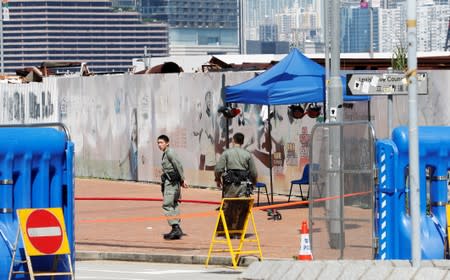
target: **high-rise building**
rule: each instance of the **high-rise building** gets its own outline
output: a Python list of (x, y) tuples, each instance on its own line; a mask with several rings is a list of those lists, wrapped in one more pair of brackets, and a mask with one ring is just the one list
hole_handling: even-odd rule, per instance
[[(417, 8), (417, 51), (423, 52), (440, 51), (445, 50), (446, 41), (448, 30), (448, 24), (450, 9), (449, 5), (435, 5), (429, 2), (423, 2)], [(380, 52), (391, 52), (400, 47), (407, 48), (407, 33), (406, 24), (400, 24), (406, 22), (407, 18), (407, 6), (403, 4), (394, 9), (380, 9), (380, 21), (384, 24), (379, 24)]]
[(267, 41), (265, 42), (273, 41), (278, 41), (278, 26), (276, 25), (261, 25), (259, 29), (260, 31), (260, 37), (259, 35), (260, 41)]
[[(347, 53), (350, 52), (378, 52), (379, 50), (378, 44), (379, 40), (378, 23), (378, 14), (379, 8), (361, 8), (358, 6), (352, 6), (350, 7), (343, 7), (341, 10), (341, 52)], [(370, 21), (370, 13), (372, 13), (372, 24)], [(370, 46), (370, 42), (372, 42), (372, 46)]]
[(208, 54), (229, 53), (239, 53), (238, 26), (239, 21), (238, 12), (238, 0), (204, 0), (200, 1), (184, 0), (141, 0), (140, 9), (142, 16), (145, 21), (151, 21), (168, 22), (169, 29), (170, 55), (177, 55)]
[(431, 5), (427, 6), (422, 6), (417, 8), (417, 50), (425, 52), (438, 51), (444, 51), (445, 47), (447, 34), (448, 30), (448, 21), (450, 13), (450, 7), (447, 5)]
[(142, 23), (139, 12), (122, 12), (113, 10), (111, 0), (81, 1), (59, 0), (38, 1), (24, 0), (17, 0), (8, 2), (9, 20), (3, 20), (4, 58), (5, 73), (14, 73), (16, 69), (33, 66), (38, 66), (44, 61), (77, 61), (86, 62), (91, 70), (95, 72), (125, 72), (132, 66), (132, 59), (144, 56), (145, 49), (154, 56), (168, 56), (168, 29), (166, 23)]
[(127, 10), (129, 9), (136, 10), (139, 5), (139, 0), (112, 0), (112, 6), (116, 8), (126, 9)]
[(281, 13), (288, 8), (292, 7), (296, 2), (298, 7), (305, 7), (301, 5), (306, 5), (306, 2), (310, 2), (310, 0), (302, 0), (297, 3), (297, 0), (246, 0), (243, 7), (245, 22), (245, 30), (243, 31), (247, 40), (260, 40), (259, 36), (260, 32), (259, 30), (260, 26), (265, 25), (277, 25), (276, 20), (274, 16)]
[(289, 53), (289, 43), (286, 41), (258, 41), (248, 40), (246, 45), (247, 47), (246, 53), (249, 54), (285, 54)]
[[(324, 27), (325, 19), (323, 1), (319, 0), (238, 0), (227, 1), (199, 0), (190, 1), (186, 0), (135, 0), (148, 21), (160, 20), (169, 22), (171, 30), (170, 36), (171, 46), (171, 54), (215, 53), (230, 53), (230, 48), (221, 41), (223, 37), (207, 35), (207, 41), (202, 34), (207, 34), (213, 29), (199, 31), (193, 27), (200, 25), (192, 20), (196, 14), (199, 22), (203, 18), (203, 11), (198, 7), (205, 7), (213, 2), (217, 5), (222, 5), (222, 2), (237, 4), (243, 3), (243, 40), (264, 41), (272, 40), (289, 41), (290, 46), (294, 46), (303, 50), (303, 45), (310, 44), (315, 46), (308, 49), (321, 51), (320, 45), (325, 41)], [(365, 0), (367, 8), (361, 10), (361, 0), (340, 0), (341, 8), (341, 48), (343, 52), (379, 52), (392, 52), (396, 47), (406, 44), (406, 0)], [(418, 50), (424, 51), (437, 50), (442, 46), (442, 38), (446, 36), (445, 23), (448, 19), (445, 10), (448, 5), (449, 0), (417, 0), (418, 14)], [(224, 10), (235, 18), (236, 33), (239, 34), (239, 17), (235, 16), (236, 7), (233, 12)], [(239, 45), (238, 36), (233, 35), (236, 40), (233, 44)], [(371, 11), (373, 15), (372, 26), (370, 19)], [(372, 48), (370, 44), (370, 34), (372, 34)], [(427, 11), (423, 12), (418, 11), (426, 7)], [(203, 37), (202, 46), (198, 45)], [(238, 49), (232, 47), (231, 52)], [(119, 2), (128, 0), (113, 0)], [(332, 30), (328, 25), (328, 31)]]
[(384, 24), (379, 24), (380, 52), (384, 52), (388, 53), (401, 48), (407, 48), (407, 35), (406, 24), (399, 24), (406, 21), (406, 13), (403, 6), (403, 8), (399, 6), (399, 7), (391, 9), (380, 9), (380, 22)]
[(398, 7), (406, 2), (406, 0), (380, 0), (380, 7), (386, 9), (394, 9)]

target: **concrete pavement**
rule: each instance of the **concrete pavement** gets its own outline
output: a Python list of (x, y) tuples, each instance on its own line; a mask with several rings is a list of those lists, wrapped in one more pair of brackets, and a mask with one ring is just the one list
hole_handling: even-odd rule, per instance
[[(76, 179), (75, 187), (76, 207), (75, 243), (77, 260), (112, 260), (162, 262), (194, 264), (204, 264), (207, 256), (218, 213), (216, 209), (221, 198), (221, 192), (217, 190), (193, 188), (183, 190), (182, 199), (197, 203), (181, 203), (182, 221), (181, 226), (185, 234), (181, 240), (166, 241), (161, 235), (171, 230), (162, 214), (159, 185), (142, 183), (89, 179)], [(345, 255), (353, 260), (336, 261), (332, 260), (304, 261), (293, 260), (298, 256), (300, 241), (299, 229), (302, 221), (308, 219), (308, 208), (304, 205), (296, 205), (278, 210), (282, 216), (281, 220), (271, 220), (266, 211), (255, 210), (254, 214), (256, 227), (260, 240), (264, 260), (260, 263), (255, 255), (241, 257), (240, 266), (249, 266), (239, 279), (426, 279), (450, 279), (450, 262), (446, 260), (424, 261), (419, 268), (412, 267), (409, 261), (383, 261), (361, 260), (368, 254), (362, 254), (363, 248), (351, 251), (350, 255)], [(229, 252), (213, 254), (209, 264), (231, 266), (231, 260)], [(286, 196), (274, 196), (275, 202), (282, 203), (287, 201)], [(325, 259), (326, 253), (318, 253), (319, 259)], [(345, 235), (352, 239), (352, 233), (350, 229)], [(361, 237), (361, 232), (355, 231), (355, 238)], [(264, 200), (265, 196), (259, 198)]]
[[(127, 198), (146, 199), (161, 199), (160, 185), (142, 183), (89, 179), (76, 179), (76, 211), (75, 242), (78, 259), (85, 258), (103, 258), (126, 259), (134, 255), (139, 259), (165, 262), (170, 261), (193, 263), (203, 263), (208, 253), (218, 214), (215, 210), (219, 205), (221, 198), (221, 192), (217, 190), (193, 188), (183, 189), (182, 199), (194, 201), (204, 201), (216, 204), (198, 203), (181, 203), (182, 229), (186, 235), (180, 240), (167, 241), (163, 239), (163, 234), (168, 232), (170, 228), (162, 214), (161, 201), (121, 200), (80, 200), (88, 198), (110, 198), (123, 199)], [(308, 210), (305, 204), (287, 209), (280, 210), (282, 220), (271, 220), (266, 211), (254, 211), (255, 222), (261, 245), (264, 258), (273, 259), (291, 259), (297, 256), (300, 242), (299, 228), (302, 221), (307, 219)], [(231, 258), (229, 253), (213, 254), (211, 264), (225, 264)], [(286, 202), (288, 197), (282, 196), (274, 196), (275, 201)], [(267, 204), (265, 196), (261, 196), (261, 204)], [(244, 259), (255, 260), (255, 257), (250, 256)]]
[(395, 280), (402, 279), (422, 279), (427, 280), (434, 279), (450, 279), (450, 262), (446, 260), (422, 261), (421, 266), (416, 268), (412, 266), (410, 262), (405, 260), (382, 261), (362, 260), (322, 261), (316, 261), (308, 262), (291, 260), (293, 261), (272, 261), (254, 262), (240, 275), (239, 279), (253, 280), (262, 279), (284, 279), (288, 280), (313, 279), (321, 279), (325, 280), (334, 279), (362, 279), (366, 280), (373, 279), (390, 279)]

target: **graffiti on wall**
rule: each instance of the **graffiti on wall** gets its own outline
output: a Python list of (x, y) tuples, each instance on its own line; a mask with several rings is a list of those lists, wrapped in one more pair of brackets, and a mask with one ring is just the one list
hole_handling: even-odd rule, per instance
[(54, 112), (54, 106), (52, 102), (51, 94), (48, 90), (47, 92), (44, 91), (43, 90), (39, 96), (31, 91), (28, 95), (29, 100), (28, 104), (29, 112), (29, 117), (33, 119), (47, 118), (51, 116)]
[(12, 121), (23, 122), (25, 118), (25, 105), (24, 98), (23, 94), (22, 94), (18, 92), (14, 92), (12, 96), (8, 97), (5, 104), (6, 106), (5, 111), (8, 112), (7, 119), (8, 121)]
[[(204, 186), (214, 186), (213, 171), (217, 160), (229, 144), (234, 133), (241, 132), (245, 135), (244, 147), (254, 155), (261, 181), (267, 181), (270, 165), (277, 182), (283, 186), (288, 186), (287, 182), (299, 173), (301, 156), (308, 156), (300, 149), (308, 144), (298, 142), (305, 128), (309, 131), (316, 121), (312, 119), (295, 120), (289, 117), (287, 106), (266, 106), (246, 104), (233, 104), (241, 109), (241, 113), (236, 117), (228, 121), (217, 109), (225, 103), (221, 96), (223, 80), (222, 75), (211, 75), (205, 78), (198, 74), (141, 77), (132, 77), (135, 87), (127, 87), (126, 78), (98, 83), (106, 86), (79, 86), (78, 92), (69, 92), (62, 95), (60, 106), (70, 127), (76, 141), (82, 144), (76, 146), (77, 174), (127, 180), (159, 181), (161, 154), (156, 145), (156, 139), (161, 133), (170, 136), (170, 144), (177, 152), (182, 160), (190, 184)], [(62, 83), (61, 88), (75, 88), (75, 84), (81, 82), (72, 80)], [(85, 121), (80, 122), (80, 114)]]
[(129, 146), (128, 152), (125, 157), (119, 163), (120, 168), (127, 163), (129, 167), (129, 176), (131, 180), (138, 181), (138, 135), (137, 112), (137, 108), (133, 108), (130, 117), (131, 120), (129, 125), (130, 129), (130, 133), (128, 146)]
[(32, 84), (18, 85), (1, 85), (0, 89), (2, 93), (2, 96), (0, 100), (2, 112), (1, 117), (1, 121), (4, 123), (30, 123), (52, 121), (57, 121), (58, 117), (55, 105), (57, 101), (57, 93), (50, 87), (41, 83), (30, 83)]
[(7, 119), (10, 113), (14, 121), (14, 113), (20, 119), (23, 113), (25, 119), (30, 115), (42, 121), (47, 116), (57, 117), (69, 127), (75, 145), (76, 175), (115, 179), (159, 182), (161, 154), (156, 145), (156, 138), (161, 134), (167, 134), (171, 140), (171, 145), (177, 152), (182, 160), (189, 183), (193, 185), (206, 186), (215, 186), (213, 170), (217, 160), (230, 142), (233, 134), (239, 131), (245, 135), (244, 147), (252, 153), (255, 159), (259, 175), (258, 181), (268, 182), (270, 165), (275, 178), (273, 187), (276, 192), (288, 191), (290, 180), (297, 179), (309, 157), (309, 145), (311, 129), (319, 118), (315, 119), (306, 116), (301, 119), (292, 118), (287, 106), (267, 106), (248, 104), (232, 104), (233, 107), (239, 107), (241, 113), (233, 119), (227, 120), (217, 109), (224, 104), (222, 93), (226, 83), (237, 83), (248, 79), (253, 74), (231, 73), (183, 73), (179, 74), (130, 76), (123, 75), (71, 78), (59, 78), (54, 89), (45, 84), (33, 90), (29, 88), (11, 90), (0, 99), (1, 107), (7, 109), (2, 111), (2, 118)]
[(193, 130), (192, 135), (196, 138), (198, 138), (198, 144), (200, 148), (198, 170), (214, 170), (216, 163), (216, 138), (217, 136), (216, 129), (219, 125), (215, 123), (216, 119), (216, 115), (214, 111), (213, 104), (213, 94), (211, 91), (207, 91), (204, 96), (203, 102), (199, 101), (195, 104), (196, 109), (195, 112), (195, 118), (193, 124)]

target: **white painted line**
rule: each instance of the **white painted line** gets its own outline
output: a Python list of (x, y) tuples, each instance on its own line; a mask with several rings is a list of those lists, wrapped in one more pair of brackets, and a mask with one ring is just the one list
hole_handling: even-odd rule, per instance
[(176, 274), (187, 273), (204, 273), (208, 271), (204, 270), (163, 270), (161, 271), (141, 272), (137, 272), (137, 274), (141, 274), (156, 275)]
[(136, 274), (157, 275), (175, 274), (186, 273), (203, 273), (210, 272), (207, 270), (171, 270), (151, 271), (146, 271), (142, 272), (136, 271), (137, 272), (124, 271), (112, 270), (92, 269), (80, 269), (80, 271), (93, 272), (115, 273), (131, 273)]
[(58, 236), (62, 236), (60, 227), (35, 227), (33, 228), (28, 228), (27, 231), (29, 237), (41, 237)]
[(78, 280), (82, 279), (103, 280), (149, 280), (145, 278), (121, 278), (111, 278), (110, 276), (108, 277), (90, 276), (79, 276), (77, 275), (76, 279)]
[(124, 277), (118, 278), (111, 278), (110, 276), (108, 277), (90, 276), (78, 276), (78, 274), (76, 278), (77, 280), (84, 279), (101, 280), (147, 280), (149, 279), (141, 278), (122, 278)]

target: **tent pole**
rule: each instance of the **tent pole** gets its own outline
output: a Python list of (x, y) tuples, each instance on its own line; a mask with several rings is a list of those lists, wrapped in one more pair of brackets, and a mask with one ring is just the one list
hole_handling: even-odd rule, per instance
[(328, 99), (327, 82), (328, 78), (326, 77), (324, 81), (324, 98), (323, 107), (324, 121), (322, 122), (326, 123), (327, 121), (327, 109)]
[[(230, 120), (228, 118), (224, 118), (226, 119), (226, 149), (229, 149), (229, 132)], [(224, 188), (222, 188), (222, 200), (224, 197)], [(230, 105), (230, 103), (227, 102), (226, 105), (228, 108)]]
[(273, 198), (273, 185), (272, 166), (272, 147), (271, 128), (271, 109), (269, 104), (268, 106), (268, 125), (269, 143), (269, 163), (270, 181), (271, 197), (271, 201), (272, 205), (274, 201)]
[[(230, 122), (228, 118), (224, 118), (226, 119), (226, 147), (228, 150), (229, 146), (229, 130)], [(227, 102), (226, 105), (228, 107), (230, 107), (230, 103)]]

